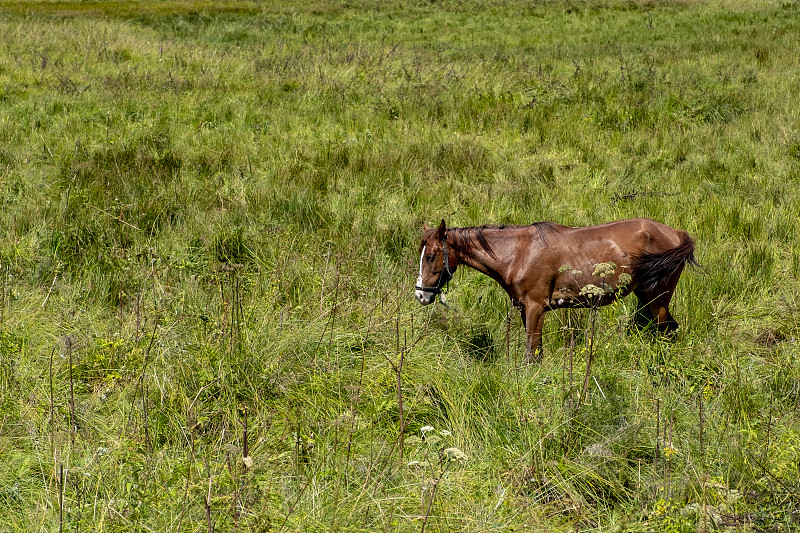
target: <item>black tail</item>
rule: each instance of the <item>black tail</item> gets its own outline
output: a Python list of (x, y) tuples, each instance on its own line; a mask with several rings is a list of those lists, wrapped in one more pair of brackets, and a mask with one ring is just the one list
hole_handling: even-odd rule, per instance
[(699, 266), (694, 257), (694, 243), (688, 233), (683, 232), (682, 242), (677, 246), (662, 252), (650, 253), (642, 253), (633, 260), (631, 266), (636, 282), (646, 290), (653, 290), (664, 281), (670, 277), (687, 263), (694, 266)]

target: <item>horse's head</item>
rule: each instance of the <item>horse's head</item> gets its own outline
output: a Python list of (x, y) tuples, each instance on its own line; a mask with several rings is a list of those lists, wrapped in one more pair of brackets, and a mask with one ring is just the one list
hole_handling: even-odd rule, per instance
[(423, 305), (428, 305), (434, 302), (434, 297), (438, 294), (443, 304), (444, 302), (442, 292), (443, 288), (452, 277), (456, 264), (454, 255), (447, 245), (447, 232), (444, 219), (438, 227), (433, 230), (423, 223), (423, 235), (420, 245), (420, 261), (419, 274), (417, 279), (415, 295), (418, 301)]

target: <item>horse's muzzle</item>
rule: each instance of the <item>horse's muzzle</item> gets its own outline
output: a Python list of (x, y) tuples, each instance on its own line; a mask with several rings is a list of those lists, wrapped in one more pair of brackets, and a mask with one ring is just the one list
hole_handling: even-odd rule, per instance
[(426, 306), (432, 304), (434, 301), (435, 293), (423, 291), (419, 289), (415, 291), (415, 296), (422, 306)]

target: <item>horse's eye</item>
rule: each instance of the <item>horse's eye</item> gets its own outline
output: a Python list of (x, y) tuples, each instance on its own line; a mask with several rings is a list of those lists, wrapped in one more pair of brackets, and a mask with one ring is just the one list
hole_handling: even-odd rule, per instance
[(435, 255), (430, 255), (426, 256), (426, 261), (430, 263), (434, 262), (434, 261), (436, 257)]

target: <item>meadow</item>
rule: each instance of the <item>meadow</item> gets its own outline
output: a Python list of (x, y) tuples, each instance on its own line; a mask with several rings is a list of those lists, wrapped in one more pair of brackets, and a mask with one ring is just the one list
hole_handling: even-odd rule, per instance
[[(796, 0), (344, 0), (230, 1), (0, 0), (0, 532), (47, 531), (635, 532), (798, 531), (800, 524), (800, 5)], [(413, 297), (422, 223), (462, 226), (550, 221), (576, 226), (646, 216), (691, 233), (701, 267), (684, 271), (671, 308), (682, 329), (669, 341), (631, 328), (634, 300), (599, 309), (550, 313), (545, 322), (543, 361), (524, 366), (524, 333), (518, 316), (497, 283), (467, 268), (458, 269), (447, 294), (450, 306), (420, 307)], [(580, 398), (590, 354), (589, 389)]]

